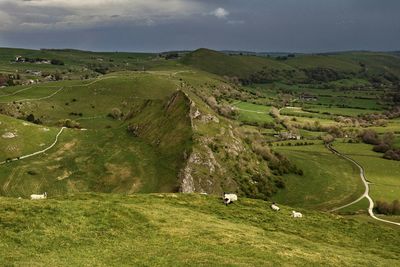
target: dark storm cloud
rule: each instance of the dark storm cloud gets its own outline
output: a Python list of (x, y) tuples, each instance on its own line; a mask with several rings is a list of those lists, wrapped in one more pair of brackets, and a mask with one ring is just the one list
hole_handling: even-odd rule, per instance
[(11, 46), (39, 48), (44, 47), (67, 47), (96, 50), (157, 51), (206, 47), (217, 49), (225, 49), (267, 51), (288, 51), (311, 52), (349, 50), (400, 50), (400, 1), (388, 0), (259, 0), (202, 0), (116, 0), (112, 1), (100, 0), (38, 0), (22, 1), (0, 0), (0, 46)]

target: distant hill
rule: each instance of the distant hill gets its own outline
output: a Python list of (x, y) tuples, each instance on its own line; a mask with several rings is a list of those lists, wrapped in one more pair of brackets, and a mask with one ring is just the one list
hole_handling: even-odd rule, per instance
[(235, 77), (245, 83), (262, 83), (274, 81), (306, 82), (318, 81), (329, 81), (347, 78), (364, 78), (374, 81), (394, 81), (400, 79), (400, 59), (396, 56), (389, 53), (371, 52), (347, 52), (328, 54), (295, 54), (270, 58), (253, 55), (228, 54), (206, 49), (199, 49), (186, 55), (181, 61), (184, 64), (219, 75)]

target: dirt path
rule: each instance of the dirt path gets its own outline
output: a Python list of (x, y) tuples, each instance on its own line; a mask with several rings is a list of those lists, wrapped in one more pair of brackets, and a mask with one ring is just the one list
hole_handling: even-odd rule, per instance
[(369, 202), (368, 212), (371, 217), (376, 220), (400, 226), (400, 223), (395, 222), (382, 219), (378, 217), (373, 213), (374, 203), (372, 199), (369, 195), (369, 183), (366, 178), (364, 168), (358, 163), (354, 160), (347, 156), (342, 154), (338, 151), (333, 148), (329, 145), (325, 146), (333, 153), (340, 157), (341, 157), (349, 161), (358, 167), (360, 172), (360, 177), (365, 187), (365, 190), (362, 196), (361, 196), (356, 200), (352, 202), (332, 210), (330, 211), (336, 211), (349, 206), (356, 203), (365, 198), (367, 198)]
[(50, 98), (57, 94), (64, 89), (64, 87), (60, 87), (58, 90), (47, 96), (39, 98), (24, 99), (11, 101), (4, 102), (0, 102), (0, 104), (5, 104), (13, 102), (21, 102), (34, 101), (38, 101)]
[(39, 151), (16, 158), (1, 162), (0, 161), (0, 165), (3, 165), (9, 162), (17, 161), (20, 160), (32, 157), (37, 155), (42, 154), (46, 152), (52, 148), (57, 144), (58, 140), (59, 137), (66, 128), (67, 127), (62, 127), (58, 133), (57, 134), (54, 141), (51, 145), (44, 149)]
[[(13, 100), (16, 102), (17, 102), (38, 101), (48, 99), (52, 97), (62, 91), (65, 87), (58, 87), (60, 88), (56, 91), (47, 96), (46, 96), (39, 98), (24, 99), (18, 100)], [(79, 85), (75, 85), (67, 86), (67, 88), (78, 87), (86, 87), (103, 80), (115, 78), (119, 78), (116, 76), (110, 76), (108, 77), (96, 79), (93, 81), (87, 84)], [(29, 89), (35, 88), (37, 87), (29, 87), (17, 91), (13, 93), (6, 95), (0, 95), (0, 97), (2, 97), (16, 95), (17, 93), (25, 91)], [(13, 101), (9, 101), (5, 102), (0, 102), (0, 104), (5, 104), (13, 102)], [(53, 88), (51, 87), (57, 88), (57, 86), (44, 86), (42, 87)]]
[(23, 89), (21, 89), (15, 92), (8, 94), (0, 95), (0, 99), (2, 97), (12, 96), (24, 91), (28, 90), (33, 88), (33, 86), (28, 87)]

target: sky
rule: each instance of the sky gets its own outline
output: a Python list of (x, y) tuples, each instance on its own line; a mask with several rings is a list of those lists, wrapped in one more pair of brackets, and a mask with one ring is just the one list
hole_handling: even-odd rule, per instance
[(158, 52), (176, 50), (191, 50), (202, 47), (219, 50), (237, 50), (263, 52), (304, 52), (308, 53), (353, 50), (364, 50), (387, 51), (400, 50), (400, 0), (395, 0), (0, 0), (0, 47), (43, 48), (70, 48), (97, 51), (127, 51)]

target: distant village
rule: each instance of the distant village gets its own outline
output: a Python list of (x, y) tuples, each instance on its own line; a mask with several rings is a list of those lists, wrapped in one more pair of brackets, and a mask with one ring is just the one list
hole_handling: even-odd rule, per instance
[(40, 58), (31, 58), (19, 56), (15, 56), (15, 60), (12, 62), (17, 63), (27, 63), (44, 64), (51, 64), (51, 60)]

